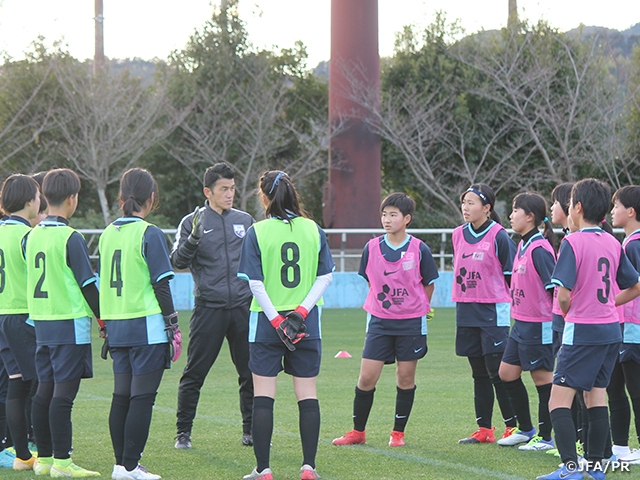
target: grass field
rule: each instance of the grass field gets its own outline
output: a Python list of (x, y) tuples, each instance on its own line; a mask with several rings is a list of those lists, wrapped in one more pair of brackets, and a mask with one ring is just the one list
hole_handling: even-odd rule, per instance
[[(416, 401), (406, 431), (406, 448), (389, 448), (387, 444), (393, 424), (395, 400), (394, 366), (386, 366), (377, 388), (375, 400), (367, 428), (367, 444), (362, 446), (334, 447), (330, 441), (352, 428), (352, 403), (364, 337), (364, 313), (360, 309), (323, 311), (323, 361), (318, 383), (322, 422), (317, 460), (318, 470), (324, 480), (395, 479), (531, 479), (555, 469), (559, 459), (540, 452), (521, 452), (514, 448), (485, 445), (458, 445), (456, 441), (475, 431), (470, 367), (465, 359), (454, 356), (454, 309), (438, 309), (434, 320), (429, 323), (428, 354), (418, 365)], [(176, 397), (179, 377), (186, 360), (186, 352), (165, 376), (156, 402), (149, 440), (142, 463), (152, 472), (162, 475), (164, 479), (240, 479), (255, 466), (252, 449), (240, 445), (241, 429), (236, 376), (225, 345), (203, 388), (192, 436), (194, 448), (188, 451), (174, 450)], [(82, 382), (73, 413), (74, 449), (73, 460), (80, 465), (100, 472), (109, 479), (114, 463), (107, 422), (112, 390), (111, 362), (99, 359), (99, 342), (96, 337), (94, 344), (94, 378)], [(278, 382), (271, 456), (271, 464), (276, 480), (297, 479), (302, 457), (298, 429), (298, 412), (290, 377), (281, 373)], [(32, 472), (16, 472), (0, 468), (0, 479), (24, 479), (33, 477)], [(528, 375), (525, 382), (532, 398), (532, 413), (536, 414), (535, 389)], [(501, 435), (504, 428), (496, 405), (493, 421)], [(350, 359), (334, 359), (338, 350), (347, 350), (354, 356)], [(181, 324), (186, 337), (189, 312), (181, 312)], [(634, 472), (614, 476), (621, 478), (640, 478), (640, 467)]]

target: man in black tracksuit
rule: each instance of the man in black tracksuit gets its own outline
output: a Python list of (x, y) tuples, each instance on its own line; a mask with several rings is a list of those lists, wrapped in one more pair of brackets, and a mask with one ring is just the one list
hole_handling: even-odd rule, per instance
[(238, 374), (240, 405), (243, 422), (242, 445), (252, 446), (251, 427), (253, 396), (252, 376), (248, 366), (249, 358), (248, 333), (249, 307), (252, 296), (247, 282), (237, 277), (243, 236), (248, 229), (255, 221), (248, 213), (232, 208), (235, 190), (234, 173), (227, 164), (219, 163), (205, 170), (203, 191), (206, 198), (205, 206), (184, 217), (179, 225), (171, 255), (172, 264), (178, 269), (190, 269), (194, 282), (194, 307), (190, 321), (189, 345), (187, 355), (187, 363), (180, 381), (178, 395), (176, 448), (191, 448), (191, 432), (201, 388), (207, 375), (218, 355), (225, 337), (229, 344), (230, 353)]

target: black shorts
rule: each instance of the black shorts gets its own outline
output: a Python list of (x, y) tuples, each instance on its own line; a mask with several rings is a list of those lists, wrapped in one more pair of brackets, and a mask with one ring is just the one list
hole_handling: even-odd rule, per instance
[(427, 354), (427, 335), (407, 335), (403, 336), (399, 335), (391, 335), (371, 333), (367, 333), (363, 350), (362, 357), (368, 359), (382, 361), (386, 364), (391, 364), (396, 361), (409, 361), (418, 360), (422, 358)]
[(28, 315), (8, 315), (0, 317), (0, 355), (7, 371), (8, 376), (21, 374), (23, 381), (29, 381), (36, 378), (35, 358), (36, 346), (35, 328), (27, 323)]
[(554, 368), (555, 358), (553, 354), (553, 347), (551, 344), (545, 345), (529, 345), (523, 344), (511, 337), (507, 341), (507, 345), (503, 354), (502, 361), (510, 365), (520, 366), (523, 371), (527, 371), (544, 370), (552, 372)]
[(169, 369), (171, 365), (169, 343), (158, 344), (126, 347), (110, 347), (109, 351), (113, 360), (113, 370), (114, 374), (125, 373), (130, 373), (135, 376), (144, 375), (162, 369)]
[(559, 350), (556, 369), (554, 373), (553, 384), (569, 387), (578, 390), (589, 391), (593, 388), (606, 388), (609, 383), (613, 369), (619, 356), (619, 343), (600, 345), (563, 345)]
[(500, 353), (504, 352), (509, 334), (509, 326), (468, 327), (456, 326), (456, 355), (467, 357), (482, 357), (486, 355)]
[(282, 369), (286, 373), (295, 377), (306, 378), (316, 377), (319, 373), (322, 353), (322, 343), (320, 339), (304, 339), (296, 344), (296, 351), (291, 351), (282, 343), (267, 343), (253, 342), (249, 343), (250, 354), (249, 367), (252, 373), (260, 376), (275, 377)]
[(92, 378), (93, 374), (92, 369), (91, 344), (85, 344), (78, 345), (74, 344), (66, 344), (64, 345), (38, 345), (36, 351), (36, 369), (39, 382), (44, 383), (49, 382), (58, 383), (62, 383), (84, 378)]

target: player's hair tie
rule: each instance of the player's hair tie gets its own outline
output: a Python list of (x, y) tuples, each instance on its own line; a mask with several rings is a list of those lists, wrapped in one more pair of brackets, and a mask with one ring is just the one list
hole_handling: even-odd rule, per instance
[(275, 178), (269, 191), (268, 194), (271, 194), (277, 185), (278, 185), (281, 178), (286, 175), (284, 172), (279, 172)]
[(547, 223), (549, 220), (547, 216), (545, 216), (543, 220), (543, 223)]
[(484, 205), (489, 204), (489, 202), (487, 198), (487, 196), (477, 189), (472, 187), (471, 187), (469, 188), (468, 188), (467, 192), (471, 192), (475, 194), (479, 197), (480, 197)]

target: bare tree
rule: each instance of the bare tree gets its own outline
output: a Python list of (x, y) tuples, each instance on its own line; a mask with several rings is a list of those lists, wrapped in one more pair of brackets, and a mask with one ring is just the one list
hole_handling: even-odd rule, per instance
[(172, 112), (167, 104), (162, 82), (153, 89), (143, 87), (138, 79), (130, 78), (126, 73), (118, 76), (111, 75), (108, 71), (99, 72), (94, 77), (84, 66), (69, 62), (58, 62), (55, 67), (62, 94), (62, 108), (57, 114), (58, 124), (63, 140), (58, 147), (61, 154), (71, 162), (96, 188), (105, 224), (111, 221), (110, 204), (106, 191), (108, 185), (118, 181), (122, 174), (136, 163), (144, 153), (167, 136), (181, 122), (187, 111)]
[(219, 92), (199, 90), (194, 109), (180, 126), (179, 140), (164, 144), (165, 149), (199, 179), (203, 168), (213, 163), (223, 161), (233, 165), (236, 175), (236, 191), (240, 201), (240, 208), (245, 209), (255, 190), (255, 183), (260, 173), (268, 168), (280, 168), (286, 170), (295, 178), (302, 178), (327, 166), (329, 137), (328, 118), (326, 111), (310, 108), (312, 114), (303, 118), (290, 118), (288, 110), (292, 102), (302, 100), (291, 97), (291, 82), (285, 75), (275, 75), (271, 66), (266, 63), (258, 68), (253, 65), (243, 64), (243, 81), (228, 84)]

